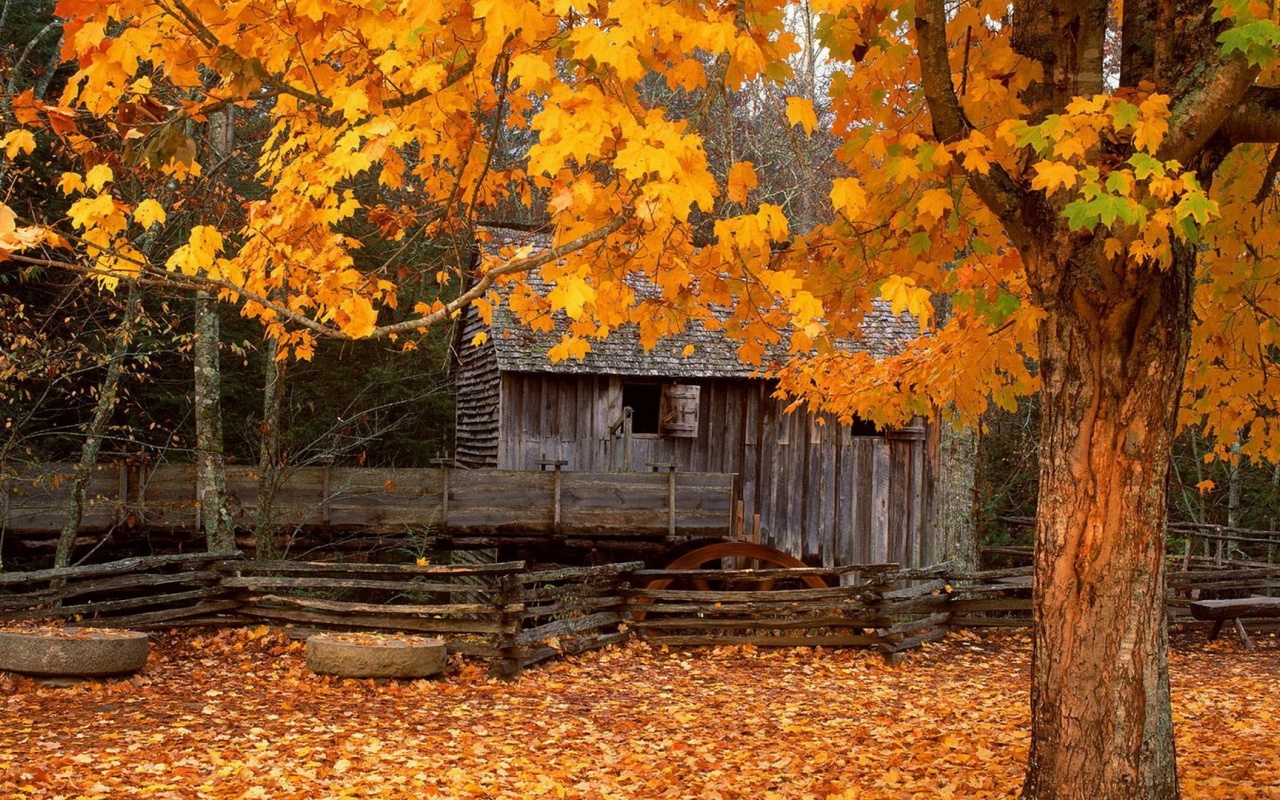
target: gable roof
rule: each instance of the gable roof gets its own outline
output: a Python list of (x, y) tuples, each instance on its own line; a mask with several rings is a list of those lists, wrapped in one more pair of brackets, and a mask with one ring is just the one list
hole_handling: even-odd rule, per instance
[[(682, 334), (664, 337), (650, 350), (645, 350), (641, 343), (637, 327), (631, 323), (617, 328), (605, 339), (591, 339), (591, 350), (583, 360), (569, 359), (552, 364), (546, 353), (560, 341), (567, 329), (568, 319), (562, 312), (555, 314), (553, 331), (535, 332), (518, 321), (505, 303), (494, 309), (489, 336), (500, 370), (507, 372), (574, 374), (600, 374), (636, 377), (707, 378), (749, 378), (757, 376), (763, 365), (746, 363), (738, 355), (739, 341), (720, 330), (707, 330), (700, 321), (693, 321)], [(841, 343), (851, 352), (868, 352), (877, 358), (898, 353), (920, 334), (918, 322), (908, 314), (893, 315), (888, 301), (877, 300), (863, 318), (861, 338)], [(532, 290), (541, 295), (547, 294), (553, 287), (533, 271), (522, 278)], [(766, 361), (784, 362), (790, 354), (785, 340), (766, 350)], [(637, 286), (638, 293), (645, 294), (648, 287)], [(529, 234), (522, 234), (522, 242), (530, 242)], [(694, 348), (689, 356), (684, 355), (687, 346)], [(512, 240), (499, 235), (505, 245)]]

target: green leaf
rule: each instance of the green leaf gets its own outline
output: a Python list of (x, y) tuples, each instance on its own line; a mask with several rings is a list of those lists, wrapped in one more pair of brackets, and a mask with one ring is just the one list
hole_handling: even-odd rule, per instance
[(1255, 19), (1239, 23), (1222, 33), (1217, 40), (1222, 46), (1223, 55), (1230, 55), (1236, 52), (1242, 53), (1253, 66), (1267, 66), (1277, 59), (1277, 49), (1280, 45), (1280, 26), (1268, 19)]
[(1210, 199), (1202, 193), (1190, 193), (1182, 198), (1175, 208), (1175, 214), (1179, 220), (1192, 219), (1198, 225), (1204, 225), (1219, 214), (1219, 210), (1217, 202)]
[(1128, 163), (1134, 167), (1135, 177), (1139, 180), (1145, 180), (1153, 176), (1163, 176), (1165, 172), (1165, 165), (1151, 154), (1139, 151), (1128, 159)]
[(1135, 126), (1141, 118), (1139, 107), (1122, 99), (1113, 104), (1110, 110), (1112, 117), (1114, 121), (1114, 125), (1117, 130)]
[(1094, 207), (1095, 201), (1087, 201), (1082, 199), (1073, 201), (1064, 207), (1063, 213), (1067, 220), (1070, 229), (1074, 231), (1081, 230), (1091, 230), (1100, 222), (1100, 215)]

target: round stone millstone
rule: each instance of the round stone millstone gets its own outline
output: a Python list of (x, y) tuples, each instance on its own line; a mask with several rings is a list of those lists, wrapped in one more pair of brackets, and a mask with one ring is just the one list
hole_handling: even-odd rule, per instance
[(446, 662), (447, 648), (441, 640), (414, 636), (396, 636), (376, 634), (351, 634), (336, 633), (312, 635), (306, 642), (307, 665), (313, 672), (355, 678), (425, 678), (444, 671)]
[(102, 629), (68, 628), (44, 628), (40, 629), (0, 631), (0, 670), (36, 676), (99, 677), (128, 674), (142, 669), (147, 662), (149, 647), (147, 634), (133, 631)]

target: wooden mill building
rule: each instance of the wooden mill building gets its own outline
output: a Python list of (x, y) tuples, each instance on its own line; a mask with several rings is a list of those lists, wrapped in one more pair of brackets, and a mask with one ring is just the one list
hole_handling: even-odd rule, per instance
[[(758, 540), (820, 566), (892, 561), (917, 566), (936, 562), (940, 554), (929, 527), (935, 459), (929, 430), (923, 422), (904, 429), (883, 431), (863, 422), (845, 426), (803, 410), (785, 414), (785, 402), (773, 398), (774, 384), (753, 376), (756, 369), (738, 359), (736, 342), (695, 324), (682, 336), (663, 340), (646, 352), (633, 331), (624, 328), (593, 344), (587, 358), (551, 364), (545, 353), (560, 339), (561, 331), (537, 333), (517, 323), (506, 309), (496, 310), (484, 345), (471, 346), (474, 335), (487, 329), (471, 311), (460, 334), (457, 385), (456, 464), (471, 469), (538, 470), (554, 463), (573, 471), (675, 470), (681, 472), (736, 473), (737, 518), (724, 535)], [(915, 321), (897, 317), (884, 306), (867, 315), (861, 347), (882, 355), (900, 348), (919, 331)]]

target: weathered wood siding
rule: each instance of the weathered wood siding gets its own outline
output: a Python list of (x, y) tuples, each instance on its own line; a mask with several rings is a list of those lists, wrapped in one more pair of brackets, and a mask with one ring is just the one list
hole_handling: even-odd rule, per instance
[[(922, 567), (936, 554), (927, 529), (929, 497), (925, 430), (896, 431), (887, 436), (852, 436), (851, 429), (802, 411), (787, 415), (764, 381), (712, 379), (679, 380), (701, 386), (697, 437), (684, 438), (635, 433), (631, 469), (645, 472), (651, 463), (674, 463), (680, 472), (739, 473), (745, 536), (751, 536), (754, 515), (759, 514), (761, 541), (822, 566), (892, 562)], [(622, 440), (610, 436), (610, 425), (621, 415), (623, 384), (641, 381), (611, 376), (503, 373), (501, 377), (497, 467), (510, 470), (536, 470), (541, 460), (561, 460), (570, 471), (608, 471), (620, 463)]]
[(488, 334), (488, 329), (472, 311), (466, 317), (457, 346), (458, 367), (456, 371), (455, 404), (456, 409), (455, 462), (463, 468), (495, 468), (498, 464), (500, 385), (498, 364), (492, 343), (488, 341), (478, 345), (471, 344), (478, 333)]

